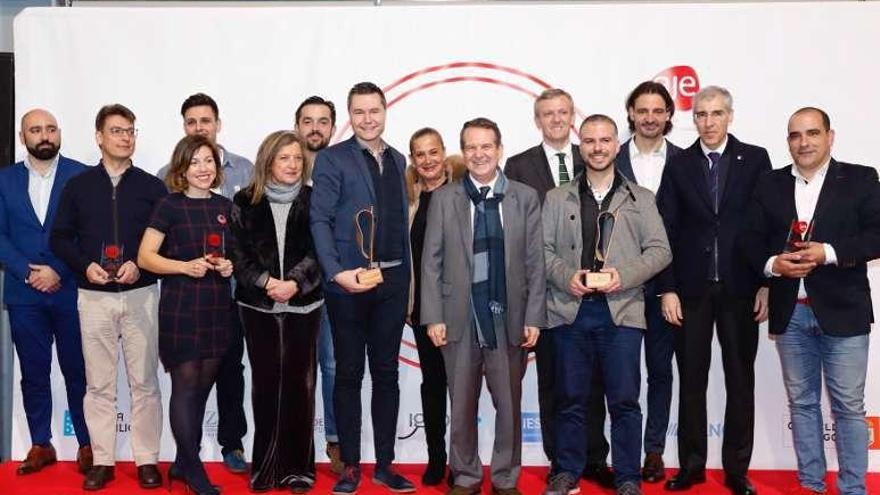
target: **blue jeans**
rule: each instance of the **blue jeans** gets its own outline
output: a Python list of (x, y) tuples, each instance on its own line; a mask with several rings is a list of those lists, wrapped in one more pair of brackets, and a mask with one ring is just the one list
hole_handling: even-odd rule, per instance
[(325, 439), (328, 442), (337, 443), (338, 441), (333, 403), (333, 392), (335, 380), (336, 369), (331, 328), (326, 305), (321, 308), (321, 316), (318, 340), (318, 360), (321, 373)]
[(820, 406), (823, 372), (829, 395), (832, 413), (836, 426), (835, 442), (840, 469), (837, 484), (841, 495), (865, 495), (866, 489), (868, 431), (865, 419), (864, 399), (869, 343), (869, 336), (835, 337), (823, 333), (811, 308), (807, 305), (797, 304), (785, 333), (776, 337), (776, 345), (781, 360), (784, 382), (788, 394), (795, 450), (798, 462), (798, 477), (801, 485), (815, 491), (825, 491), (826, 462), (823, 445), (823, 420)]
[(586, 434), (587, 407), (595, 361), (601, 371), (611, 420), (611, 443), (612, 463), (617, 487), (626, 482), (640, 483), (641, 436), (642, 416), (639, 403), (640, 375), (640, 356), (643, 333), (640, 329), (615, 325), (611, 318), (607, 302), (603, 300), (584, 300), (572, 325), (563, 325), (553, 329), (556, 352), (556, 452), (558, 469), (579, 478), (586, 461), (586, 445), (584, 441)]

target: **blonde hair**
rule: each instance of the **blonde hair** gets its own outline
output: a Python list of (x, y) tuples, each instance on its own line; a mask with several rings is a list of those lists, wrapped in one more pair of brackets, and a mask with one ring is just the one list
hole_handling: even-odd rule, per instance
[[(248, 188), (252, 205), (260, 202), (264, 195), (266, 182), (271, 179), (271, 167), (276, 157), (282, 148), (295, 143), (299, 145), (301, 153), (305, 153), (306, 147), (305, 141), (297, 132), (286, 130), (279, 130), (268, 135), (261, 144), (258, 151), (254, 167), (254, 172), (252, 181)], [(301, 181), (304, 183), (309, 179), (311, 163), (304, 157)]]

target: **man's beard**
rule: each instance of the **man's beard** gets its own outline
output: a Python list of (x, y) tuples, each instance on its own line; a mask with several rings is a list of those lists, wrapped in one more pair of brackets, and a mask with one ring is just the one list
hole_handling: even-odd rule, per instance
[[(322, 150), (327, 147), (329, 143), (329, 139), (325, 137), (319, 133), (313, 131), (310, 135), (306, 137), (306, 145), (310, 152), (317, 152)], [(308, 138), (314, 135), (321, 137), (321, 141), (314, 145)]]
[(38, 144), (34, 147), (27, 146), (26, 148), (29, 154), (35, 158), (44, 161), (54, 159), (57, 154), (58, 154), (60, 147), (52, 143), (44, 141)]

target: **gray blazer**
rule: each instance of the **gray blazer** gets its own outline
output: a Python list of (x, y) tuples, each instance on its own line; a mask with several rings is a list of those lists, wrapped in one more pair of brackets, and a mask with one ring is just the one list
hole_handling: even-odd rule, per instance
[[(617, 215), (605, 265), (618, 269), (623, 289), (606, 296), (615, 325), (645, 329), (643, 284), (671, 263), (672, 256), (664, 226), (656, 206), (653, 193), (623, 177), (623, 183), (616, 189), (608, 209)], [(569, 281), (581, 264), (582, 245), (581, 214), (578, 185), (583, 178), (579, 175), (576, 180), (549, 191), (543, 206), (542, 217), (544, 240), (544, 252), (548, 281), (547, 300), (548, 322), (551, 327), (573, 323), (582, 299), (568, 293)]]
[[(448, 342), (457, 342), (473, 322), (473, 313), (471, 299), (471, 283), (473, 276), (473, 233), (469, 199), (461, 182), (457, 181), (443, 186), (434, 192), (428, 212), (427, 229), (422, 257), (421, 324), (446, 323)], [(536, 191), (523, 184), (509, 180), (507, 191), (501, 204), (504, 235), (507, 297), (508, 301), (507, 323), (508, 341), (511, 346), (519, 346), (523, 341), (524, 326), (546, 328), (546, 280), (543, 254), (540, 205)]]

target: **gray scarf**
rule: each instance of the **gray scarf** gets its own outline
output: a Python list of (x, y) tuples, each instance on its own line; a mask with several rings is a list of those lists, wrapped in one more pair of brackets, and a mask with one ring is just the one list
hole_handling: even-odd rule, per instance
[(299, 181), (292, 185), (279, 184), (269, 179), (264, 186), (264, 192), (269, 202), (274, 203), (281, 203), (285, 204), (292, 203), (297, 197), (302, 187), (302, 180)]

